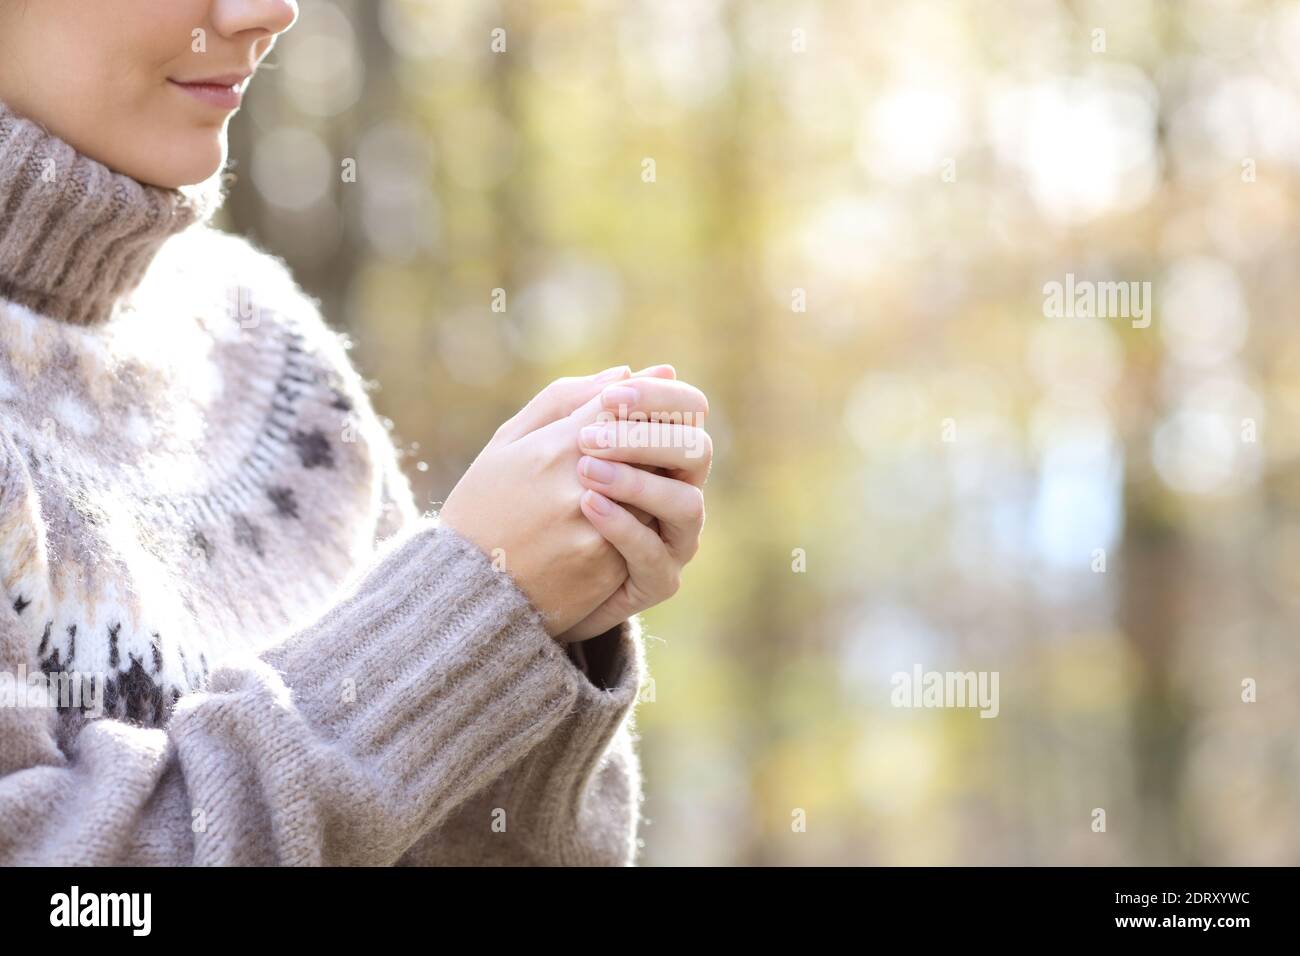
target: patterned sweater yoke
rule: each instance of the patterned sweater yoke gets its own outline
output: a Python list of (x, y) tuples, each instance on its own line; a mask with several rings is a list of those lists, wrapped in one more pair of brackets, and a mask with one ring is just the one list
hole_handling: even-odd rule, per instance
[(631, 863), (642, 796), (632, 713), (645, 672), (642, 638), (635, 618), (570, 653), (549, 637), (527, 597), (477, 549), (417, 507), (392, 443), (347, 355), (347, 340), (329, 328), (280, 260), (208, 224), (223, 200), (218, 179), (168, 191), (118, 175), (0, 103), (0, 681), (0, 863)]

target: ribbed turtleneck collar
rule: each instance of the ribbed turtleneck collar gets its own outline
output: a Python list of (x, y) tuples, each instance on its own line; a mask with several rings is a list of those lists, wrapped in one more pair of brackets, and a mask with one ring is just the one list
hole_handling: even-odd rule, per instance
[(169, 190), (145, 184), (109, 169), (0, 102), (0, 296), (56, 319), (85, 326), (109, 319), (117, 302), (137, 287), (151, 261), (168, 238), (211, 216), (223, 201), (219, 175), (195, 186)]

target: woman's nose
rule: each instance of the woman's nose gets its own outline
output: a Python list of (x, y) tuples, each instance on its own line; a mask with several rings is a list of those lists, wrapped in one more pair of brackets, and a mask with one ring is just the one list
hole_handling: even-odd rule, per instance
[(286, 31), (295, 23), (299, 13), (298, 0), (214, 0), (211, 13), (213, 25), (222, 36), (231, 37), (252, 30), (257, 31), (265, 36), (274, 36)]

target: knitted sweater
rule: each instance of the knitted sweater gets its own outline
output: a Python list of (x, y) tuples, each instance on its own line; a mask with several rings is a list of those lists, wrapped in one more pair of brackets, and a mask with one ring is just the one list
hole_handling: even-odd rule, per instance
[(632, 711), (646, 671), (637, 619), (569, 650), (550, 637), (526, 596), (473, 545), (417, 508), (395, 451), (344, 348), (279, 260), (207, 224), (222, 198), (218, 180), (168, 191), (118, 175), (0, 104), (0, 700), (0, 864), (629, 864), (635, 860), (641, 793)]

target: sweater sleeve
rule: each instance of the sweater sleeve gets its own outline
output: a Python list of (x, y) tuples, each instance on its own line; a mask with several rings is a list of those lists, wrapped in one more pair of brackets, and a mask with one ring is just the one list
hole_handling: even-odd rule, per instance
[(578, 692), (563, 718), (535, 748), (485, 788), (472, 796), (399, 862), (406, 865), (634, 865), (638, 850), (638, 832), (643, 801), (634, 710), (646, 672), (639, 619), (633, 617), (605, 634), (586, 641), (591, 676), (581, 675)]
[[(514, 792), (538, 795), (573, 792), (591, 781), (565, 777), (592, 765), (586, 754), (560, 746), (560, 759), (544, 757), (537, 748), (562, 741), (575, 720), (590, 729), (581, 746), (596, 747), (619, 726), (630, 694), (598, 691), (551, 636), (521, 591), (472, 544), (430, 518), (420, 518), (389, 538), (371, 566), (320, 619), (260, 655), (214, 669), (207, 690), (181, 698), (166, 728), (145, 728), (107, 717), (86, 722), (66, 751), (57, 744), (57, 713), (47, 706), (0, 705), (0, 864), (283, 864), (382, 865), (395, 863), (424, 835), (441, 827), (465, 800), (532, 756)], [(36, 671), (15, 613), (0, 608), (0, 678)]]
[[(647, 676), (640, 620), (634, 617), (598, 637), (568, 645), (565, 671), (577, 687), (562, 719), (548, 729), (533, 749), (467, 797), (458, 808), (432, 828), (398, 861), (400, 865), (629, 865), (635, 862), (642, 802), (641, 769), (635, 746), (635, 705)], [(383, 455), (388, 471), (380, 537), (408, 526), (416, 510), (410, 486), (392, 455)]]

